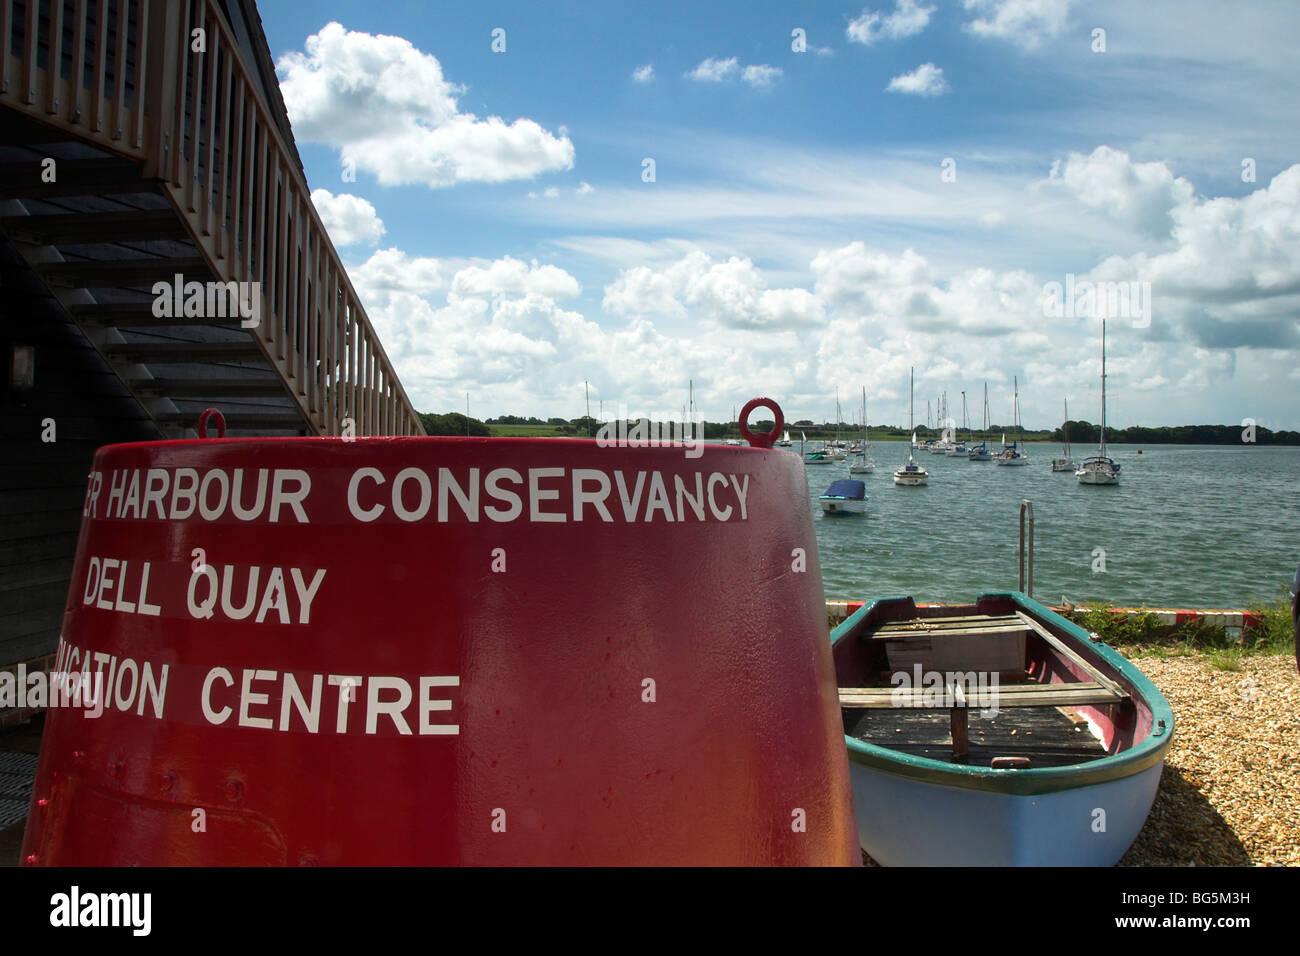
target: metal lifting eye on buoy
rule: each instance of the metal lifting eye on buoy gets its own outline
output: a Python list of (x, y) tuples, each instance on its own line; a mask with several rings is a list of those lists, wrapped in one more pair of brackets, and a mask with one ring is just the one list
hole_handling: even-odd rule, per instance
[[(749, 443), (752, 447), (770, 449), (781, 434), (784, 426), (784, 418), (780, 407), (774, 400), (763, 397), (759, 397), (750, 400), (743, 407), (739, 416), (739, 429), (741, 434)], [(755, 434), (750, 431), (747, 426), (748, 417), (753, 410), (762, 406), (772, 411), (775, 417), (774, 427), (770, 432)]]
[(217, 438), (225, 438), (226, 424), (223, 414), (216, 408), (209, 407), (200, 414), (197, 427), (198, 438), (207, 439), (207, 424), (209, 420), (215, 419), (217, 430)]

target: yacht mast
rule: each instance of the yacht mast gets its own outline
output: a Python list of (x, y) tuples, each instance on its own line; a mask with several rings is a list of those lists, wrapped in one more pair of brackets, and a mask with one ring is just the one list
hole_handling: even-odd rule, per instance
[(1068, 429), (1068, 399), (1064, 399), (1064, 419), (1063, 428), (1065, 443), (1064, 454), (1067, 459), (1071, 457)]
[(1100, 457), (1106, 457), (1105, 431), (1106, 419), (1106, 411), (1105, 388), (1106, 381), (1105, 360), (1105, 319), (1103, 316), (1102, 344), (1101, 399), (1102, 397), (1101, 410), (1100, 443)]

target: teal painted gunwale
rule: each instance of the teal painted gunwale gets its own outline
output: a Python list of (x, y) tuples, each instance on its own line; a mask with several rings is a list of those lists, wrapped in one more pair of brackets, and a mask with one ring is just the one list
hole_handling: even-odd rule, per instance
[[(1015, 770), (962, 766), (924, 757), (903, 754), (845, 735), (845, 741), (851, 763), (874, 770), (934, 784), (1017, 795), (1034, 795), (1080, 788), (1129, 777), (1163, 761), (1174, 737), (1174, 715), (1165, 696), (1139, 669), (1112, 648), (1091, 640), (1087, 631), (1020, 592), (984, 592), (976, 600), (1007, 598), (1054, 631), (1063, 631), (1093, 651), (1118, 672), (1145, 702), (1152, 712), (1152, 729), (1145, 739), (1124, 752), (1075, 766)], [(832, 647), (840, 641), (853, 638), (877, 606), (910, 601), (909, 596), (895, 596), (868, 601), (831, 632)], [(1164, 734), (1157, 735), (1160, 720), (1165, 722)]]

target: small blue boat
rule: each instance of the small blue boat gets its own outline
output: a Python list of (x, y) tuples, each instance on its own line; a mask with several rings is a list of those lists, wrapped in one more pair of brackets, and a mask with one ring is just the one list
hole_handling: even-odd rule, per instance
[(865, 483), (855, 479), (840, 479), (832, 482), (826, 491), (819, 498), (823, 513), (829, 515), (854, 514), (864, 514), (867, 508), (867, 496), (865, 492)]
[(1165, 697), (1135, 666), (1075, 624), (1018, 592), (982, 595), (974, 605), (918, 607), (909, 596), (871, 601), (833, 631), (832, 642), (861, 846), (881, 865), (1114, 865), (1136, 839), (1152, 806), (1174, 730), (1174, 715)]

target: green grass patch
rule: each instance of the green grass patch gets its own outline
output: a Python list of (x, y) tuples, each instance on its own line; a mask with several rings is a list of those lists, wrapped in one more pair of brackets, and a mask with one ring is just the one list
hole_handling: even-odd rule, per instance
[(1222, 628), (1197, 624), (1165, 625), (1153, 614), (1117, 615), (1107, 610), (1112, 605), (1100, 605), (1085, 611), (1071, 612), (1065, 615), (1087, 630), (1097, 633), (1103, 642), (1126, 653), (1129, 657), (1169, 657), (1199, 654), (1206, 656), (1213, 667), (1227, 671), (1239, 671), (1245, 658), (1250, 656), (1288, 654), (1294, 653), (1295, 643), (1289, 601), (1283, 596), (1273, 602), (1252, 604), (1250, 610), (1261, 617), (1260, 623), (1233, 636)]
[(561, 437), (562, 435), (557, 426), (549, 425), (507, 425), (489, 424), (488, 427), (493, 437)]

